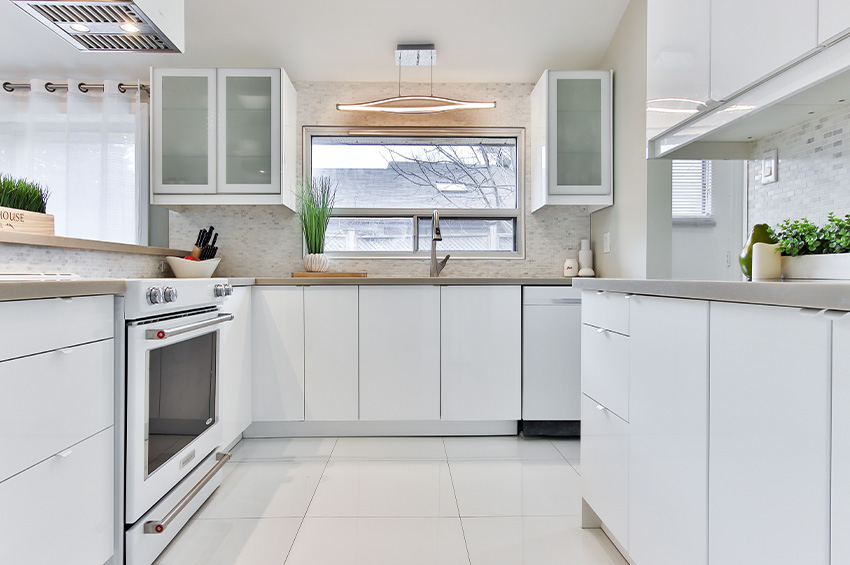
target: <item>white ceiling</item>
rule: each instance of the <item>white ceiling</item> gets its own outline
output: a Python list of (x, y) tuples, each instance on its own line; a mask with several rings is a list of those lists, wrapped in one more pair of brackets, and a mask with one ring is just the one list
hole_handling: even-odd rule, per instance
[[(629, 0), (185, 0), (186, 50), (183, 54), (84, 53), (78, 51), (8, 1), (0, 0), (0, 81), (39, 78), (56, 80), (68, 77), (90, 80), (109, 78), (120, 80), (147, 80), (150, 66), (177, 67), (283, 67), (293, 81), (398, 81), (398, 70), (393, 60), (397, 43), (435, 43), (438, 63), (434, 68), (434, 82), (535, 82), (544, 69), (585, 69), (598, 67)], [(420, 68), (404, 67), (401, 81), (428, 81), (428, 75)]]

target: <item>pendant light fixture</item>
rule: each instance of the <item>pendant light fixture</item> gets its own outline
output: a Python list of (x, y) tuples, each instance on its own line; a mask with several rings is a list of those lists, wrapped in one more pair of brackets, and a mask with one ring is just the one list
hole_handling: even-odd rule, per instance
[[(353, 104), (337, 104), (336, 108), (341, 111), (377, 112), (401, 114), (417, 114), (436, 113), (457, 110), (480, 109), (491, 109), (496, 107), (496, 102), (481, 102), (465, 101), (442, 97), (433, 96), (433, 67), (436, 63), (436, 51), (433, 44), (423, 44), (411, 45), (399, 44), (395, 52), (396, 65), (399, 69), (399, 95), (395, 97)], [(431, 74), (429, 95), (401, 96), (401, 66), (430, 66)]]

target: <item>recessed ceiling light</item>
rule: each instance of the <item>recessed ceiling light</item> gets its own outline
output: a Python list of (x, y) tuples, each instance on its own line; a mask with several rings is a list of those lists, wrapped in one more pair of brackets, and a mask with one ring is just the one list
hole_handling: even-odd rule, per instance
[(86, 33), (90, 32), (90, 29), (86, 26), (82, 24), (78, 23), (74, 23), (69, 26), (74, 31), (82, 33)]
[(128, 33), (136, 33), (140, 31), (139, 27), (134, 24), (131, 22), (127, 22), (120, 24), (119, 28), (120, 27), (123, 30)]

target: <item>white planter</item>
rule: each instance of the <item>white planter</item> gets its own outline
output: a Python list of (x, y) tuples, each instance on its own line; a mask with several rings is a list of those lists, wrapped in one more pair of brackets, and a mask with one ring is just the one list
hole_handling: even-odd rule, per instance
[(811, 255), (792, 257), (782, 257), (782, 276), (786, 279), (810, 279), (833, 280), (850, 280), (850, 252), (841, 254)]
[(314, 254), (306, 254), (304, 257), (304, 265), (307, 272), (323, 272), (327, 271), (329, 265), (329, 261), (327, 257), (324, 253), (318, 253)]

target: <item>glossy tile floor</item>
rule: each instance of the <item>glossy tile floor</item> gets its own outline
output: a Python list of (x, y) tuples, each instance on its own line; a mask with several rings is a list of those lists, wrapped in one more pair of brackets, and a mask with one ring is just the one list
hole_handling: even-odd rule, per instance
[(575, 440), (526, 439), (519, 437), (446, 438), (339, 438), (242, 440), (235, 448), (233, 459), (225, 466), (223, 483), (157, 561), (155, 565), (455, 565), (610, 565), (627, 564), (601, 531), (580, 529), (579, 441)]

